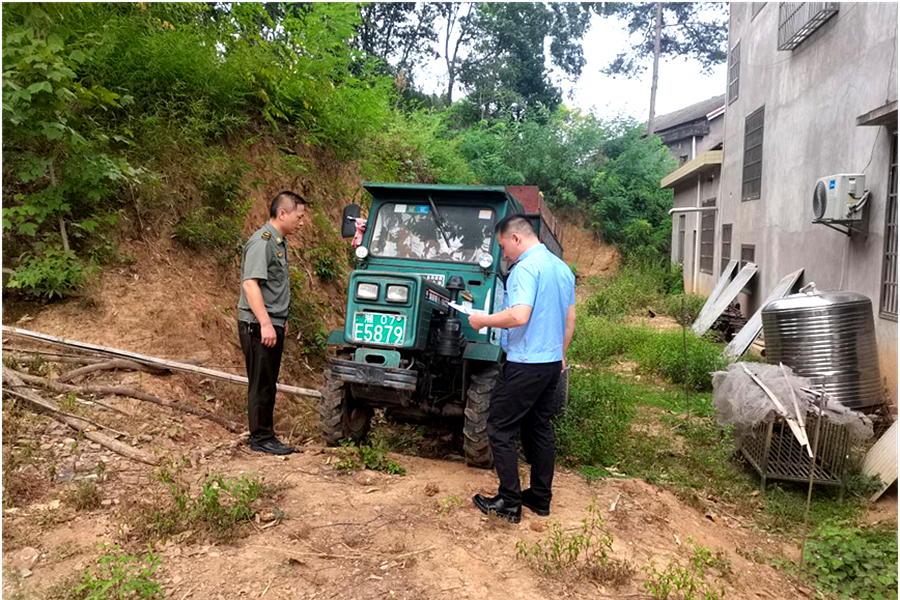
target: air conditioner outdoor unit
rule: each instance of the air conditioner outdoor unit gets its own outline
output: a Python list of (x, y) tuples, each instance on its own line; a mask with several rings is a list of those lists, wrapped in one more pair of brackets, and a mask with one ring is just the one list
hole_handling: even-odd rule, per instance
[(822, 222), (842, 223), (862, 221), (863, 217), (863, 209), (868, 199), (868, 192), (865, 186), (865, 174), (837, 174), (821, 178), (817, 182), (814, 190), (812, 207), (815, 221)]

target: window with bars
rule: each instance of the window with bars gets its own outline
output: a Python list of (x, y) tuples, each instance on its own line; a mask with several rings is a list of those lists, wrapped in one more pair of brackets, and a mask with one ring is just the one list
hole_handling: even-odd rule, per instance
[(728, 103), (730, 104), (738, 98), (739, 92), (740, 60), (740, 40), (732, 48), (730, 53), (728, 73)]
[[(701, 216), (700, 255), (699, 268), (700, 272), (712, 275), (714, 266), (715, 213), (715, 211), (702, 211)], [(703, 207), (714, 207), (716, 202), (715, 197), (703, 202)]]
[(742, 201), (759, 199), (761, 195), (762, 165), (763, 156), (764, 106), (745, 118), (744, 149), (742, 183)]
[(677, 256), (677, 261), (683, 264), (684, 263), (685, 251), (686, 222), (686, 215), (679, 215), (678, 241)]
[(721, 253), (720, 276), (724, 273), (726, 267), (731, 259), (731, 248), (732, 228), (732, 224), (722, 224), (721, 241)]
[(898, 182), (898, 133), (894, 131), (891, 140), (891, 155), (889, 172), (888, 193), (885, 212), (884, 252), (881, 288), (880, 317), (896, 321), (898, 317), (898, 228), (897, 202)]

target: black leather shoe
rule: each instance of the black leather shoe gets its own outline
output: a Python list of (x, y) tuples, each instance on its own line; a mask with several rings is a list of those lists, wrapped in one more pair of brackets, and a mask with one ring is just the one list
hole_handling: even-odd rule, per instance
[(522, 491), (522, 505), (529, 509), (537, 515), (546, 517), (550, 515), (550, 511), (549, 504), (545, 505), (545, 504), (536, 500), (530, 488)]
[(276, 439), (272, 439), (259, 442), (250, 442), (250, 449), (252, 450), (275, 455), (288, 455), (293, 452), (293, 448), (284, 444)]
[(480, 494), (476, 494), (473, 498), (474, 503), (482, 513), (489, 515), (493, 513), (513, 523), (519, 523), (521, 519), (521, 513), (522, 511), (521, 504), (513, 505), (509, 503), (498, 495), (492, 498), (489, 498)]

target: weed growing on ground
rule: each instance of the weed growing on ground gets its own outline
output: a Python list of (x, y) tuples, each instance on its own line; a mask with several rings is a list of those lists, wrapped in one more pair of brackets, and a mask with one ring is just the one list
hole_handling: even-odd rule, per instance
[(707, 586), (705, 579), (707, 568), (719, 569), (724, 565), (730, 570), (730, 559), (725, 564), (719, 553), (714, 554), (707, 548), (697, 545), (689, 537), (688, 541), (693, 545), (694, 552), (685, 566), (673, 557), (665, 569), (660, 572), (652, 561), (644, 570), (647, 575), (642, 587), (654, 600), (717, 600), (725, 598), (725, 590), (718, 578), (713, 586)]
[(517, 544), (517, 558), (527, 561), (532, 568), (546, 575), (574, 574), (616, 586), (630, 579), (633, 570), (627, 563), (611, 557), (613, 536), (607, 531), (605, 521), (597, 504), (593, 502), (587, 509), (588, 514), (582, 521), (581, 527), (574, 531), (566, 531), (559, 522), (552, 522), (547, 537), (531, 545), (523, 540)]
[(437, 502), (439, 514), (443, 517), (449, 516), (455, 509), (461, 506), (462, 502), (461, 498), (455, 495), (448, 495)]
[(196, 495), (192, 495), (181, 468), (170, 465), (157, 470), (154, 474), (154, 479), (164, 485), (167, 493), (134, 505), (129, 523), (132, 535), (142, 540), (150, 541), (163, 539), (190, 531), (200, 531), (217, 540), (227, 541), (234, 538), (242, 524), (252, 520), (259, 510), (258, 501), (274, 494), (274, 489), (264, 484), (256, 477), (245, 477), (229, 478), (219, 474), (208, 474)]
[(154, 580), (154, 575), (160, 564), (160, 557), (150, 551), (145, 555), (137, 555), (127, 554), (117, 547), (105, 547), (106, 554), (100, 557), (96, 567), (89, 569), (82, 575), (79, 585), (66, 597), (71, 600), (118, 600), (128, 598), (144, 600), (161, 600), (165, 595), (162, 586)]
[(829, 522), (820, 526), (807, 543), (805, 550), (806, 571), (812, 582), (821, 591), (844, 598), (854, 598), (858, 600), (894, 599), (898, 598), (898, 541), (895, 529), (858, 527), (846, 522)]
[(102, 495), (98, 486), (94, 480), (83, 479), (76, 482), (75, 486), (71, 489), (66, 497), (66, 502), (77, 510), (94, 510), (100, 507), (102, 499)]
[(333, 464), (333, 469), (341, 471), (352, 471), (362, 469), (370, 469), (396, 475), (405, 475), (405, 469), (398, 463), (388, 458), (386, 450), (382, 441), (378, 440), (372, 444), (356, 446), (355, 442), (342, 442), (341, 458)]
[(570, 464), (594, 464), (609, 465), (616, 459), (619, 447), (628, 434), (630, 422), (634, 414), (635, 396), (631, 387), (622, 385), (617, 377), (606, 373), (572, 369), (569, 405), (564, 415), (555, 421), (558, 453)]
[[(570, 362), (594, 367), (607, 366), (615, 359), (638, 362), (638, 372), (659, 376), (672, 383), (682, 384), (686, 382), (690, 389), (696, 391), (711, 391), (711, 373), (725, 368), (728, 362), (721, 356), (722, 346), (704, 338), (699, 338), (689, 331), (685, 335), (679, 330), (661, 332), (642, 325), (628, 325), (603, 317), (582, 317), (578, 320), (570, 351)], [(687, 351), (687, 364), (685, 360), (685, 342)]]

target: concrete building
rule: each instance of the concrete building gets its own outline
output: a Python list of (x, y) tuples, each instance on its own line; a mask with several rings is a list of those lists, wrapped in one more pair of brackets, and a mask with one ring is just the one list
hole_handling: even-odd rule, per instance
[[(695, 207), (715, 202), (719, 187), (725, 126), (725, 96), (724, 94), (659, 117), (654, 121), (654, 131), (678, 161), (679, 168), (662, 181), (662, 187), (673, 188), (675, 208)], [(677, 214), (673, 223), (671, 245), (673, 262), (680, 262), (683, 266), (685, 289), (698, 293), (711, 290), (715, 282), (710, 258), (701, 259), (701, 245), (709, 250), (711, 241), (701, 235), (702, 213)]]
[[(740, 300), (743, 312), (752, 315), (780, 278), (801, 267), (805, 270), (799, 286), (814, 281), (820, 290), (849, 290), (867, 295), (873, 303), (881, 373), (896, 405), (898, 364), (897, 309), (898, 294), (897, 227), (897, 61), (898, 7), (896, 3), (731, 3), (724, 143), (720, 182), (700, 191), (700, 198), (715, 197), (717, 210), (702, 218), (700, 255), (701, 275), (693, 287), (705, 294), (730, 258), (756, 262), (760, 270)], [(867, 232), (848, 235), (813, 221), (812, 193), (819, 178), (838, 173), (864, 173), (870, 197), (864, 216)]]

